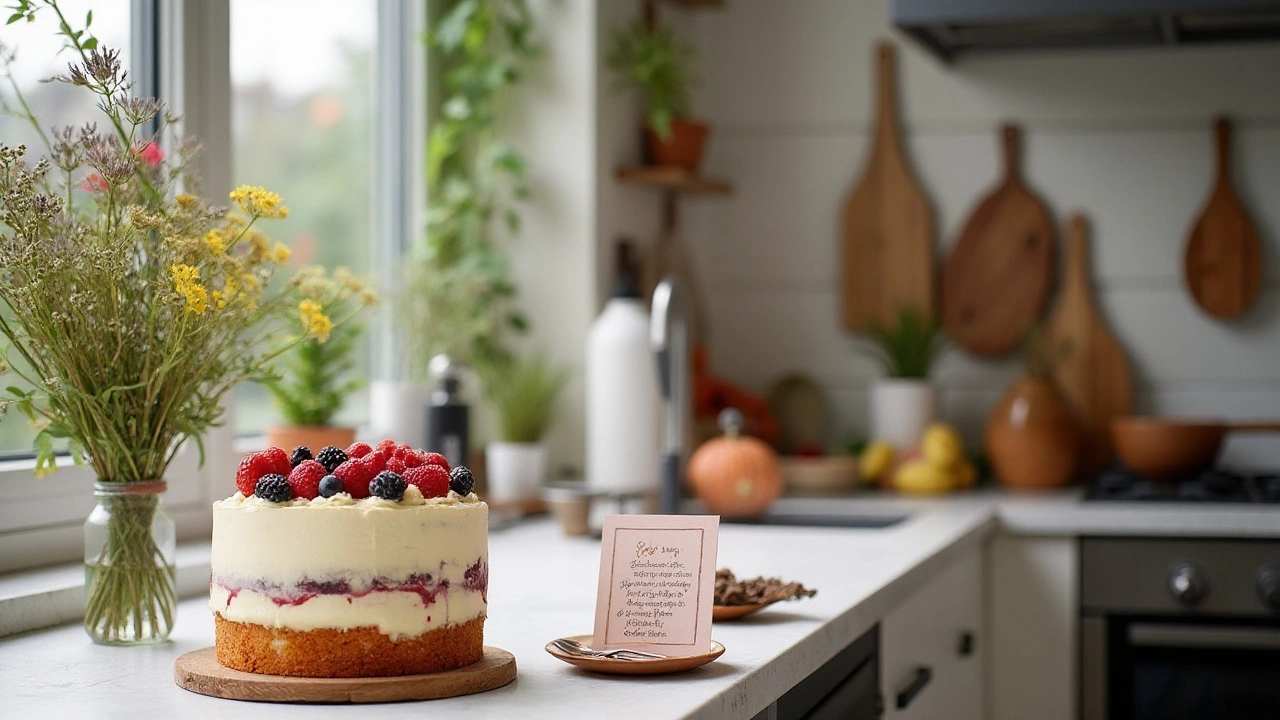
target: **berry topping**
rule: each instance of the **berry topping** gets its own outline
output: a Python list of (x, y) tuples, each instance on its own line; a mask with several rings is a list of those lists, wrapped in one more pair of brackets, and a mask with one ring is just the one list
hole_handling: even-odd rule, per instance
[(466, 466), (459, 466), (454, 468), (449, 474), (450, 482), (450, 489), (462, 497), (471, 493), (474, 487), (475, 480), (471, 471)]
[(375, 450), (359, 460), (371, 469), (373, 476), (386, 469), (388, 460), (390, 456), (388, 452), (381, 450)]
[(247, 497), (254, 494), (256, 485), (259, 479), (265, 475), (278, 472), (275, 460), (267, 456), (265, 452), (258, 452), (247, 456), (242, 460), (237, 469), (235, 479), (238, 490)]
[(402, 459), (407, 468), (417, 467), (418, 466), (427, 464), (425, 461), (426, 452), (416, 451), (407, 452)]
[(345, 452), (349, 458), (361, 458), (369, 454), (373, 449), (369, 444), (362, 442), (355, 442), (347, 448)]
[(272, 462), (275, 473), (287, 477), (292, 468), (292, 465), (288, 454), (282, 448), (272, 446), (261, 452)]
[(442, 454), (433, 452), (428, 452), (422, 454), (423, 460), (422, 464), (429, 465), (438, 465), (444, 468), (446, 472), (451, 471), (452, 467), (446, 458)]
[(341, 480), (346, 491), (355, 499), (368, 497), (368, 485), (377, 473), (370, 471), (360, 458), (356, 460), (349, 460), (341, 464), (331, 472)]
[(381, 441), (375, 446), (375, 450), (386, 452), (388, 454), (394, 450), (396, 446), (396, 442), (393, 440), (388, 438)]
[(320, 481), (318, 488), (319, 495), (326, 498), (332, 497), (339, 493), (344, 492), (344, 484), (341, 478), (335, 475), (325, 475)]
[(382, 471), (369, 484), (369, 494), (382, 498), (398, 502), (402, 499), (407, 486), (403, 477), (397, 473), (389, 471)]
[(285, 502), (293, 498), (293, 490), (287, 479), (281, 474), (271, 473), (263, 476), (257, 481), (254, 494), (264, 500), (275, 503)]
[(404, 474), (405, 481), (419, 488), (424, 498), (439, 497), (447, 496), (450, 486), (449, 474), (441, 467), (437, 465), (424, 465), (407, 469)]
[(333, 472), (336, 467), (348, 460), (348, 455), (341, 449), (334, 446), (326, 446), (317, 453), (315, 459), (329, 472)]
[(407, 468), (407, 464), (403, 458), (393, 457), (387, 461), (386, 469), (399, 474), (403, 474)]
[(295, 468), (304, 461), (312, 459), (313, 455), (308, 447), (301, 445), (294, 448), (290, 456), (291, 467)]
[(296, 497), (307, 499), (314, 499), (319, 493), (319, 485), (322, 479), (329, 473), (320, 463), (315, 460), (308, 459), (301, 462), (288, 476), (288, 481)]

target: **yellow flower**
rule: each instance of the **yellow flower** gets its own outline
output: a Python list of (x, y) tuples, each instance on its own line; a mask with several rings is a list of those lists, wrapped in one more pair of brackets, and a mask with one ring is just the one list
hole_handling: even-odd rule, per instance
[(281, 243), (276, 243), (273, 250), (273, 260), (278, 265), (284, 265), (289, 259), (291, 255), (291, 250), (285, 245)]
[(321, 342), (326, 342), (333, 327), (331, 319), (323, 313), (321, 305), (313, 300), (307, 299), (299, 303), (300, 318), (304, 327), (309, 334), (314, 336)]
[(208, 309), (208, 295), (206, 289), (200, 282), (199, 270), (186, 264), (175, 264), (170, 268), (176, 291), (185, 298), (189, 310), (201, 315)]
[(250, 228), (245, 234), (245, 238), (249, 241), (250, 246), (249, 261), (255, 263), (261, 262), (271, 255), (272, 248), (269, 240), (266, 235), (255, 229)]
[(282, 203), (281, 197), (276, 193), (261, 187), (244, 185), (230, 193), (230, 199), (238, 204), (242, 211), (253, 217), (276, 218), (288, 218), (288, 210)]
[(186, 209), (190, 209), (198, 205), (199, 199), (196, 195), (185, 193), (180, 193), (175, 196), (175, 199), (181, 208)]
[(204, 243), (214, 255), (221, 255), (226, 251), (227, 242), (220, 230), (212, 229), (207, 232), (203, 239)]
[(211, 294), (216, 308), (218, 310), (224, 309), (228, 303), (228, 297), (221, 291), (214, 290)]
[(364, 289), (359, 292), (360, 302), (366, 306), (375, 306), (379, 304), (379, 297), (375, 291), (368, 289)]

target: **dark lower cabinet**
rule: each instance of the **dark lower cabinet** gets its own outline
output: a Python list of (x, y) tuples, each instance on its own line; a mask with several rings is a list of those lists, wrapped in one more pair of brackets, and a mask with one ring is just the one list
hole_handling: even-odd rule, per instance
[(756, 720), (880, 720), (883, 710), (883, 702), (880, 693), (879, 650), (879, 626), (877, 625), (779, 698), (775, 703), (757, 716)]

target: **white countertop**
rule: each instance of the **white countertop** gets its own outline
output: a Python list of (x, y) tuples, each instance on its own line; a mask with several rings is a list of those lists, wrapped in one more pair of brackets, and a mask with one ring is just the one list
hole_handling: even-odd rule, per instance
[[(582, 672), (553, 658), (542, 649), (554, 637), (591, 632), (599, 555), (598, 540), (564, 538), (548, 520), (533, 521), (491, 534), (491, 581), (486, 643), (513, 652), (518, 660), (518, 678), (512, 685), (486, 693), (443, 700), (370, 706), (362, 710), (362, 717), (505, 717), (516, 706), (522, 719), (561, 718), (571, 703), (575, 715), (626, 718), (749, 718), (879, 621), (890, 607), (901, 601), (960, 553), (977, 548), (991, 531), (1035, 535), (1153, 535), (1191, 537), (1280, 537), (1280, 506), (1081, 503), (1079, 490), (1023, 495), (982, 492), (933, 500), (874, 496), (816, 500), (784, 500), (782, 510), (833, 513), (911, 513), (910, 519), (884, 530), (722, 525), (718, 564), (744, 576), (764, 575), (796, 580), (819, 590), (817, 597), (776, 606), (742, 622), (716, 625), (713, 635), (727, 650), (718, 661), (690, 673), (650, 678), (609, 677)], [(110, 648), (91, 645), (78, 623), (0, 639), (0, 687), (6, 691), (1, 715), (66, 717), (309, 718), (351, 713), (345, 706), (266, 705), (208, 698), (179, 689), (172, 681), (172, 663), (180, 654), (212, 645), (213, 621), (203, 598), (183, 601), (170, 643), (153, 648)]]

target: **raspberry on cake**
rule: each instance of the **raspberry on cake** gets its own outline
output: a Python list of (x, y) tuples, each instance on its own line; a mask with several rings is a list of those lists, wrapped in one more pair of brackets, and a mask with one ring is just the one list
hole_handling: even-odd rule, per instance
[[(418, 486), (391, 470), (371, 472), (375, 463), (353, 456), (327, 472), (321, 459), (303, 459), (291, 473), (278, 473), (280, 459), (289, 460), (283, 450), (248, 457), (237, 474), (238, 494), (214, 504), (210, 608), (215, 614), (215, 654), (222, 665), (247, 672), (307, 677), (369, 677), (427, 673), (462, 667), (483, 657), (483, 626), (487, 610), (487, 505), (471, 493), (445, 492), (427, 499)], [(253, 493), (245, 493), (242, 484), (255, 474)], [(356, 498), (351, 490), (374, 494)]]

